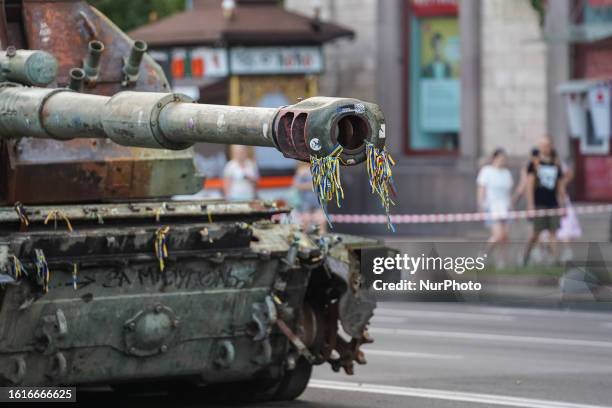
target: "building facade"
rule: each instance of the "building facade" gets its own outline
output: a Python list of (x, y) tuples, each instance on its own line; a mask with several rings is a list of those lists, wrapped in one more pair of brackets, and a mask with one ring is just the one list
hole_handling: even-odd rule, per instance
[[(571, 151), (574, 159), (576, 171), (576, 193), (580, 198), (590, 201), (612, 201), (612, 150), (610, 141), (612, 130), (612, 2), (607, 0), (574, 1), (568, 20), (569, 25), (565, 32), (555, 33), (571, 46), (573, 68), (571, 74), (572, 80), (566, 84), (566, 88), (582, 88), (579, 93), (564, 93), (570, 119)], [(578, 111), (572, 111), (571, 106), (581, 105)], [(583, 119), (576, 123), (576, 112)]]
[[(577, 77), (609, 75), (612, 68), (612, 47), (605, 41), (578, 44), (566, 35), (551, 38), (551, 33), (566, 33), (589, 16), (589, 7), (610, 7), (602, 0), (558, 0), (547, 2), (546, 15), (540, 15), (529, 0), (329, 0), (321, 3), (323, 17), (353, 29), (356, 34), (354, 42), (344, 40), (325, 49), (328, 69), (322, 79), (321, 92), (325, 94), (361, 97), (382, 104), (386, 116), (389, 149), (397, 161), (395, 176), (399, 192), (397, 213), (463, 212), (476, 210), (476, 175), (479, 168), (495, 148), (502, 147), (508, 151), (516, 182), (530, 152), (541, 136), (550, 135), (560, 156), (566, 162), (575, 163), (578, 177), (587, 177), (580, 153), (568, 134), (566, 105), (558, 90), (559, 86)], [(351, 188), (342, 212), (367, 214), (379, 212), (375, 200), (361, 199), (368, 194), (367, 186), (360, 184), (360, 168), (345, 172)], [(399, 233), (438, 232), (461, 231), (461, 226), (415, 226), (401, 226)], [(312, 13), (312, 3), (295, 0), (286, 0), (286, 8), (306, 14)], [(593, 199), (579, 187), (573, 189), (579, 200)]]

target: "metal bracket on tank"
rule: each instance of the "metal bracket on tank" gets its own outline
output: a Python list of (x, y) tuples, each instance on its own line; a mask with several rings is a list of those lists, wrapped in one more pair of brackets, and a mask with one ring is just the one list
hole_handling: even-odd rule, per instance
[(0, 384), (7, 380), (10, 384), (14, 384), (16, 385), (21, 383), (25, 377), (27, 372), (27, 365), (25, 360), (23, 356), (13, 356), (6, 359), (0, 358)]
[(266, 296), (265, 301), (261, 303), (252, 303), (252, 321), (256, 329), (253, 334), (253, 341), (259, 342), (259, 352), (254, 355), (251, 360), (256, 364), (261, 365), (269, 364), (272, 360), (272, 348), (269, 335), (278, 317), (276, 307), (271, 296)]
[(253, 337), (253, 341), (260, 341), (266, 339), (270, 333), (272, 326), (277, 321), (277, 311), (271, 296), (266, 296), (264, 303), (254, 303), (252, 306), (252, 315), (253, 321), (257, 327), (257, 331)]
[(68, 323), (65, 314), (61, 309), (57, 309), (55, 313), (46, 315), (42, 317), (35, 330), (35, 336), (37, 339), (37, 347), (44, 355), (51, 355), (57, 351), (59, 340), (66, 336), (68, 333)]
[(228, 340), (223, 340), (218, 342), (216, 346), (215, 357), (213, 362), (216, 367), (225, 369), (229, 368), (234, 361), (236, 356), (236, 351), (234, 346), (232, 342)]
[(63, 353), (58, 352), (48, 359), (45, 375), (49, 378), (56, 380), (65, 376), (68, 370), (68, 364), (66, 358)]

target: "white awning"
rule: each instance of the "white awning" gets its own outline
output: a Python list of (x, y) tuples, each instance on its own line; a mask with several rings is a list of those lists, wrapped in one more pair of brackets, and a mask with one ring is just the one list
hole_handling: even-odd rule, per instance
[(600, 78), (602, 79), (578, 79), (565, 82), (557, 86), (556, 91), (561, 94), (569, 94), (584, 93), (594, 86), (598, 84), (612, 81), (612, 79)]
[(587, 43), (591, 43), (607, 39), (608, 38), (612, 38), (612, 24), (608, 23), (592, 23), (588, 24), (570, 25), (567, 30), (555, 33), (545, 32), (543, 36), (546, 42)]

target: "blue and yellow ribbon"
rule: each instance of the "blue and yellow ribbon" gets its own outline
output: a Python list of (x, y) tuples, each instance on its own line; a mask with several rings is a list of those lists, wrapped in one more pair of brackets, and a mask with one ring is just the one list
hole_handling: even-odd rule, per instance
[(385, 211), (387, 218), (387, 227), (395, 233), (395, 228), (392, 223), (389, 213), (390, 206), (395, 204), (390, 195), (396, 196), (396, 190), (393, 179), (392, 168), (395, 164), (394, 160), (385, 148), (380, 149), (373, 144), (366, 141), (366, 166), (368, 174), (371, 193), (376, 194), (379, 198), (382, 206)]
[(75, 262), (73, 265), (72, 278), (72, 285), (74, 290), (77, 290), (78, 288), (78, 266)]
[(13, 278), (15, 281), (19, 280), (23, 275), (28, 276), (29, 274), (25, 268), (22, 263), (17, 257), (13, 255), (12, 258), (13, 262), (11, 266), (11, 274)]
[(155, 246), (155, 252), (157, 257), (159, 261), (160, 271), (164, 272), (165, 266), (165, 261), (168, 257), (167, 240), (168, 233), (170, 229), (170, 226), (165, 226), (158, 229), (156, 233)]
[(38, 278), (43, 288), (43, 292), (46, 293), (48, 292), (50, 279), (51, 274), (47, 263), (45, 255), (41, 249), (35, 249), (35, 256), (36, 254), (35, 264)]
[(71, 223), (69, 219), (65, 213), (63, 211), (59, 210), (51, 210), (48, 214), (44, 222), (44, 225), (47, 225), (49, 221), (53, 219), (54, 223), (54, 228), (57, 229), (57, 223), (58, 219), (63, 219), (69, 232), (73, 232), (73, 228)]
[(21, 226), (22, 229), (26, 229), (29, 225), (30, 223), (29, 218), (25, 209), (25, 208), (21, 202), (16, 202), (14, 205), (14, 209), (18, 216), (20, 220)]
[(332, 225), (327, 209), (327, 203), (335, 199), (337, 207), (341, 207), (341, 203), (344, 198), (344, 192), (341, 185), (340, 172), (340, 155), (343, 149), (339, 144), (329, 156), (322, 157), (310, 156), (310, 167), (312, 176), (313, 188), (330, 228)]

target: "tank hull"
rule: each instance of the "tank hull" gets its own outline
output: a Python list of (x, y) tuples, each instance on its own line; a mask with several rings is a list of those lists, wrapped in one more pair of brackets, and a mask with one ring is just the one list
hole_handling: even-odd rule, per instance
[[(180, 380), (200, 384), (230, 383), (281, 379), (292, 366), (292, 361), (308, 356), (310, 365), (328, 361), (329, 338), (335, 331), (316, 329), (316, 322), (331, 322), (334, 330), (343, 319), (355, 330), (363, 332), (375, 306), (366, 292), (349, 290), (349, 275), (329, 273), (321, 249), (310, 236), (299, 231), (294, 225), (272, 223), (271, 218), (286, 212), (269, 203), (178, 203), (145, 202), (110, 206), (28, 207), (28, 230), (18, 232), (20, 221), (13, 208), (0, 208), (0, 263), (14, 265), (7, 253), (15, 254), (23, 269), (21, 278), (0, 287), (0, 383), (13, 385), (96, 384), (114, 384), (145, 381)], [(330, 309), (331, 300), (322, 296), (334, 287), (341, 297), (362, 298), (367, 313), (357, 321)], [(40, 280), (36, 255), (43, 253), (51, 277), (46, 288)], [(161, 259), (155, 250), (160, 230), (166, 230), (167, 256)], [(309, 349), (299, 350), (299, 341)], [(346, 251), (347, 272), (350, 257)]]

